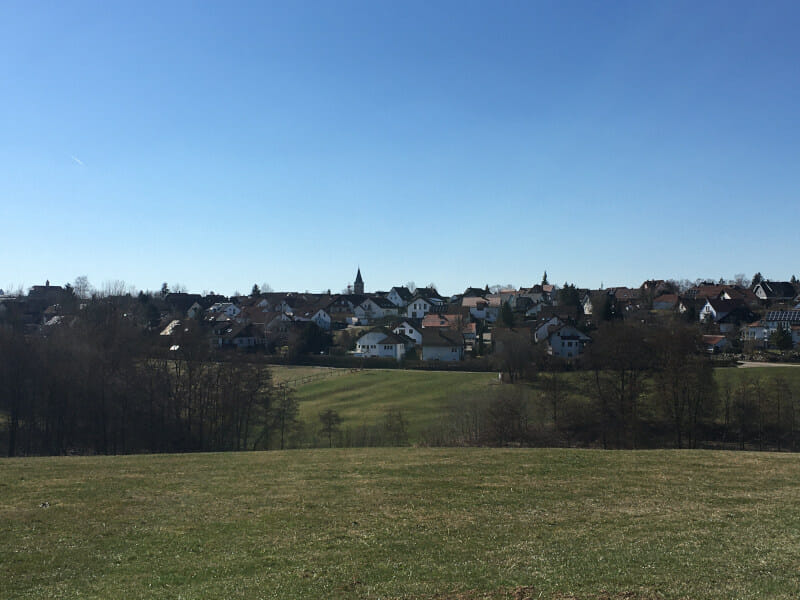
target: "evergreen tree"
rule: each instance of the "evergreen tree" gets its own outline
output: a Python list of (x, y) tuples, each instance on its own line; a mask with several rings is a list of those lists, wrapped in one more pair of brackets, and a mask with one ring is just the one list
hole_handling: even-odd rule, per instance
[(580, 295), (574, 284), (569, 284), (565, 282), (564, 286), (557, 291), (557, 301), (560, 306), (566, 306), (581, 307)]
[(770, 337), (770, 342), (778, 349), (783, 351), (792, 349), (793, 345), (791, 333), (789, 329), (783, 327), (779, 327)]
[(319, 413), (319, 419), (322, 425), (320, 431), (321, 434), (328, 438), (329, 443), (329, 447), (333, 447), (333, 436), (340, 431), (339, 427), (342, 421), (342, 419), (338, 413), (338, 412), (332, 409), (328, 409), (325, 411)]
[(500, 319), (503, 325), (510, 328), (514, 326), (514, 315), (509, 303), (507, 302), (502, 304), (500, 315)]

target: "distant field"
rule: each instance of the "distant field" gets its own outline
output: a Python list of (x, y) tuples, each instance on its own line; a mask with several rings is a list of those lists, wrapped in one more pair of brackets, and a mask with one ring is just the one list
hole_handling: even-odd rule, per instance
[(340, 371), (329, 367), (301, 366), (271, 366), (270, 369), (274, 383), (280, 383), (293, 382), (308, 377), (316, 377), (333, 372)]
[(800, 456), (730, 452), (444, 449), (401, 448), (146, 456), (0, 459), (0, 597), (17, 599), (70, 598), (265, 598), (548, 599), (800, 598)]
[(497, 381), (497, 375), (492, 373), (477, 373), (376, 370), (365, 370), (332, 377), (298, 387), (297, 397), (300, 402), (300, 418), (315, 422), (320, 411), (330, 408), (336, 410), (343, 419), (343, 426), (371, 425), (379, 421), (388, 409), (400, 409), (409, 424), (409, 433), (413, 441), (423, 429), (447, 413), (458, 400), (485, 389)]
[(715, 371), (718, 383), (723, 384), (726, 382), (733, 384), (743, 378), (750, 380), (759, 379), (764, 382), (769, 382), (779, 377), (785, 379), (789, 384), (800, 385), (800, 370), (795, 366), (779, 366), (775, 365), (763, 366), (752, 366), (752, 362), (747, 368), (722, 368)]
[[(300, 402), (300, 418), (315, 423), (320, 412), (329, 408), (336, 410), (343, 418), (343, 427), (376, 424), (389, 408), (400, 409), (409, 423), (410, 442), (416, 442), (423, 431), (450, 412), (459, 402), (498, 383), (496, 373), (473, 373), (390, 370), (366, 370), (354, 372), (339, 370), (336, 375), (309, 383), (297, 385), (297, 397)], [(792, 367), (777, 367), (771, 366), (742, 369), (726, 368), (716, 370), (717, 381), (721, 386), (727, 382), (733, 387), (742, 377), (750, 380), (759, 379), (765, 383), (781, 376), (800, 389), (800, 369)], [(276, 382), (322, 373), (322, 369), (311, 367), (274, 367)], [(581, 372), (560, 375), (576, 386), (571, 393), (579, 395)], [(540, 384), (534, 381), (534, 388)]]

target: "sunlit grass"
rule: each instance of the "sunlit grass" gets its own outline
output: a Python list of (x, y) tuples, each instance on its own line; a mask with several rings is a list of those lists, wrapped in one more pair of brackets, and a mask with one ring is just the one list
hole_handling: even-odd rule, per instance
[(454, 403), (483, 390), (496, 381), (496, 374), (487, 373), (432, 372), (420, 371), (366, 370), (334, 377), (298, 387), (297, 397), (300, 402), (300, 418), (315, 423), (319, 413), (329, 408), (336, 410), (343, 419), (343, 426), (375, 425), (391, 409), (399, 409), (409, 424), (409, 431), (412, 441), (433, 422), (448, 414)]
[[(338, 375), (297, 386), (297, 397), (300, 402), (300, 418), (316, 426), (319, 413), (329, 408), (336, 410), (343, 418), (343, 428), (377, 424), (389, 409), (401, 410), (409, 425), (410, 442), (414, 443), (419, 441), (423, 432), (451, 414), (460, 402), (464, 402), (497, 384), (497, 373), (474, 373), (391, 370), (362, 370)], [(714, 370), (719, 387), (727, 384), (733, 387), (741, 380), (751, 381), (760, 380), (766, 387), (778, 377), (782, 377), (796, 389), (800, 390), (800, 368), (786, 367), (758, 367), (745, 369), (723, 368)], [(576, 371), (558, 374), (566, 384), (565, 392), (579, 403), (590, 403), (593, 389), (587, 372)], [(544, 381), (540, 379), (522, 385), (534, 393), (544, 394)], [(315, 373), (311, 367), (300, 367), (302, 376)], [(279, 370), (277, 377), (298, 377)]]
[(795, 598), (800, 596), (800, 459), (794, 455), (721, 452), (442, 449), (387, 449), (0, 460), (0, 598), (509, 598), (599, 597), (601, 593), (628, 598)]

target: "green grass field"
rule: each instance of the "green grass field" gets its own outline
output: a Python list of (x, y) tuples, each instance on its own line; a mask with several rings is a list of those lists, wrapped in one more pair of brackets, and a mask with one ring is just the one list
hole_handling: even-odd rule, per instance
[(339, 370), (328, 367), (302, 366), (273, 366), (269, 368), (274, 382), (280, 384), (291, 382), (295, 382), (305, 377), (320, 377)]
[(421, 431), (440, 418), (446, 415), (455, 401), (485, 389), (497, 381), (497, 375), (492, 373), (474, 373), (378, 370), (363, 370), (318, 381), (297, 387), (297, 397), (300, 402), (300, 418), (315, 423), (320, 412), (329, 408), (336, 410), (343, 419), (343, 426), (373, 425), (381, 420), (388, 409), (400, 409), (409, 424), (409, 435), (412, 440), (416, 440)]
[(0, 597), (5, 599), (80, 598), (405, 598), (410, 599), (643, 598), (800, 598), (800, 458), (794, 455), (721, 452), (452, 449), (440, 450), (404, 448), (146, 456), (0, 459)]
[(729, 368), (717, 369), (715, 372), (718, 384), (728, 383), (733, 386), (743, 377), (750, 380), (759, 379), (763, 382), (767, 383), (779, 377), (784, 379), (788, 383), (794, 386), (800, 386), (800, 368), (795, 366), (767, 366), (763, 367), (741, 368)]
[[(336, 410), (343, 419), (343, 428), (377, 424), (388, 409), (400, 409), (409, 424), (409, 439), (412, 444), (419, 441), (422, 433), (452, 411), (453, 407), (479, 392), (497, 384), (497, 373), (474, 373), (386, 370), (364, 370), (336, 375), (328, 378), (297, 386), (297, 397), (300, 402), (300, 418), (310, 423), (317, 423), (318, 413), (329, 408)], [(800, 389), (800, 367), (758, 367), (744, 369), (726, 368), (716, 370), (716, 379), (721, 386), (727, 382), (733, 388), (742, 377), (751, 380), (758, 379), (765, 384), (781, 376), (796, 389)], [(323, 372), (312, 367), (274, 367), (274, 377), (280, 381)], [(569, 394), (580, 395), (580, 379), (586, 375), (580, 371), (559, 375), (574, 386)], [(533, 388), (540, 386), (542, 382), (533, 382)]]

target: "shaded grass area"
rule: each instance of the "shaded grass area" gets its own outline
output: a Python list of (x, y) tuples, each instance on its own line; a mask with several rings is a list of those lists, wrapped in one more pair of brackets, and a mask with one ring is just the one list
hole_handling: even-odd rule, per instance
[(306, 377), (321, 377), (342, 371), (347, 371), (347, 369), (336, 369), (329, 367), (301, 366), (281, 366), (271, 365), (270, 370), (273, 381), (279, 384), (289, 382), (296, 382)]
[(487, 373), (438, 372), (379, 370), (363, 370), (300, 386), (297, 391), (297, 397), (300, 402), (300, 419), (316, 423), (320, 412), (330, 408), (337, 411), (343, 419), (343, 426), (373, 425), (379, 422), (389, 409), (400, 409), (409, 424), (409, 434), (412, 441), (418, 439), (420, 433), (434, 422), (448, 414), (455, 399), (469, 396), (486, 388), (497, 380), (496, 374)]
[(800, 460), (794, 455), (721, 452), (438, 449), (407, 448), (145, 456), (12, 459), (0, 460), (0, 597), (7, 598), (596, 598), (793, 598), (800, 596)]

